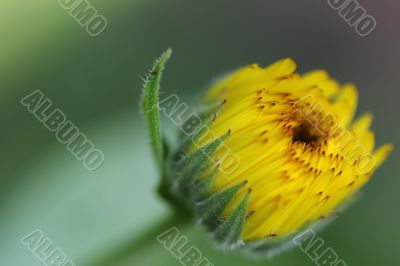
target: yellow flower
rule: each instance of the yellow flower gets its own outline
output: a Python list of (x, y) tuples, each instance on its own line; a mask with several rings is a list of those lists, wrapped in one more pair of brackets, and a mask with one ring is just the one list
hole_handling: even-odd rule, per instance
[(333, 215), (343, 203), (363, 187), (392, 150), (392, 146), (388, 144), (374, 150), (374, 134), (369, 129), (372, 119), (369, 113), (352, 122), (357, 104), (357, 89), (351, 84), (342, 86), (328, 76), (325, 71), (319, 70), (303, 75), (295, 73), (297, 65), (290, 59), (284, 59), (266, 68), (253, 65), (242, 68), (220, 81), (209, 90), (206, 96), (207, 104), (214, 106), (222, 103), (208, 126), (208, 134), (203, 132), (197, 136), (197, 143), (188, 149), (190, 154), (200, 147), (208, 144), (217, 137), (229, 134), (224, 140), (224, 145), (229, 149), (229, 153), (239, 159), (231, 171), (223, 171), (231, 167), (223, 158), (227, 149), (217, 151), (210, 157), (216, 165), (209, 165), (197, 179), (198, 183), (205, 180), (216, 167), (220, 170), (214, 174), (212, 183), (208, 190), (208, 195), (214, 195), (230, 187), (241, 184), (239, 190), (226, 206), (218, 219), (222, 222), (229, 217), (246, 197), (247, 204), (246, 217), (239, 239), (245, 242), (266, 239), (282, 239), (319, 220)]

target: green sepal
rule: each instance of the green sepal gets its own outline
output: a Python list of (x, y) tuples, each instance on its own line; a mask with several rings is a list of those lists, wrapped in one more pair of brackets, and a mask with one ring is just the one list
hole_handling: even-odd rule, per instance
[(214, 115), (217, 115), (218, 111), (221, 109), (222, 105), (223, 104), (216, 104), (218, 105), (210, 106), (200, 111), (198, 115), (203, 122), (204, 123), (209, 124), (214, 120), (212, 119)]
[(212, 163), (211, 158), (221, 145), (228, 135), (228, 132), (222, 136), (215, 139), (190, 155), (180, 163), (180, 167), (176, 168), (177, 174), (177, 178), (173, 181), (178, 188), (179, 192), (184, 193), (189, 193), (195, 182), (206, 169), (210, 168)]
[(235, 196), (239, 191), (247, 182), (242, 182), (242, 183), (232, 186), (218, 193), (213, 195), (209, 198), (204, 201), (197, 204), (196, 208), (196, 215), (199, 219), (199, 223), (205, 224), (210, 227), (211, 230), (215, 229), (221, 222), (221, 218), (220, 217), (222, 213), (229, 203)]
[(177, 162), (179, 162), (182, 157), (183, 157), (193, 144), (194, 140), (195, 140), (208, 130), (208, 126), (212, 123), (213, 119), (212, 120), (213, 115), (217, 113), (220, 108), (221, 108), (222, 104), (219, 104), (219, 105), (208, 107), (202, 111), (199, 112), (198, 115), (202, 123), (201, 129), (196, 132), (194, 136), (190, 135), (185, 135), (181, 130), (179, 137), (181, 140), (175, 152), (173, 153), (172, 158), (172, 163)]
[(144, 87), (141, 102), (141, 108), (150, 132), (151, 141), (154, 155), (159, 166), (161, 170), (162, 168), (164, 155), (163, 148), (163, 143), (161, 135), (160, 126), (159, 98), (160, 83), (165, 65), (171, 55), (172, 51), (171, 49), (167, 49), (155, 63), (146, 78), (144, 82)]
[(203, 162), (206, 160), (210, 161), (209, 159), (226, 139), (229, 135), (229, 133), (227, 133), (217, 138), (206, 144), (205, 145), (194, 152), (185, 159), (182, 161), (180, 169), (184, 170), (191, 167)]
[(193, 203), (194, 201), (195, 203), (205, 199), (208, 195), (213, 182), (214, 182), (214, 179), (217, 174), (217, 170), (215, 169), (212, 173), (207, 176), (202, 180), (196, 183), (196, 184), (190, 195)]
[[(198, 111), (197, 110), (197, 115), (193, 118), (196, 119), (200, 119), (202, 128), (204, 132), (204, 126), (210, 126), (215, 119), (218, 113), (225, 102), (208, 106), (207, 106)], [(179, 138), (187, 138), (183, 130), (180, 130)], [(187, 119), (184, 123), (184, 124), (189, 122), (191, 120)], [(200, 131), (199, 133), (196, 133), (196, 135), (199, 135)]]
[(177, 149), (175, 151), (172, 155), (171, 160), (172, 167), (176, 167), (179, 166), (182, 161), (182, 160), (186, 155), (189, 149), (190, 149), (193, 144), (194, 140), (201, 136), (207, 129), (208, 128), (202, 127), (194, 136), (188, 135), (184, 136), (181, 138), (182, 140), (178, 145)]
[(248, 192), (243, 198), (239, 205), (235, 209), (218, 227), (214, 233), (215, 239), (219, 242), (225, 247), (234, 248), (241, 244), (241, 237), (243, 232), (246, 219), (250, 192)]

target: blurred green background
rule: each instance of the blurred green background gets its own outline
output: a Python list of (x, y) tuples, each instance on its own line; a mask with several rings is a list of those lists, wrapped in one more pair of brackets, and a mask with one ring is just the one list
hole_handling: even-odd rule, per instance
[[(400, 257), (398, 247), (400, 217), (398, 204), (400, 200), (399, 157), (399, 106), (400, 30), (400, 2), (393, 0), (358, 0), (377, 21), (377, 28), (369, 37), (361, 38), (325, 1), (261, 0), (215, 0), (189, 1), (177, 0), (89, 1), (108, 21), (108, 29), (96, 39), (92, 37), (54, 0), (0, 0), (0, 117), (1, 121), (0, 232), (0, 265), (43, 265), (21, 242), (19, 238), (39, 228), (78, 265), (83, 261), (103, 254), (136, 237), (170, 213), (168, 206), (153, 193), (158, 179), (150, 152), (144, 123), (137, 110), (143, 77), (155, 58), (168, 47), (174, 48), (174, 55), (168, 66), (162, 85), (164, 94), (178, 93), (188, 102), (195, 101), (207, 83), (217, 75), (243, 65), (256, 62), (265, 65), (284, 57), (293, 57), (298, 63), (300, 72), (318, 68), (326, 69), (341, 82), (352, 81), (358, 85), (360, 93), (359, 113), (373, 111), (377, 144), (392, 142), (396, 147), (389, 159), (365, 188), (363, 197), (334, 223), (320, 234), (328, 246), (333, 248), (348, 265), (398, 265)], [(87, 171), (21, 103), (19, 99), (38, 89), (42, 90), (66, 115), (105, 155), (105, 163), (95, 172)], [(214, 265), (315, 265), (306, 255), (296, 249), (271, 261), (254, 261), (237, 254), (215, 251), (198, 230), (182, 226), (182, 231)], [(154, 240), (151, 245), (122, 259), (120, 265), (181, 265), (176, 259)]]

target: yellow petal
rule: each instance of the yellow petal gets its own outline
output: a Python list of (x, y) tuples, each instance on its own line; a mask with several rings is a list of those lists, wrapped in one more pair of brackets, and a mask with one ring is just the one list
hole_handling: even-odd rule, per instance
[(379, 168), (389, 155), (393, 149), (393, 145), (391, 144), (385, 144), (383, 145), (375, 151), (374, 155), (376, 160), (376, 168)]
[(343, 88), (338, 97), (333, 105), (333, 111), (337, 114), (338, 120), (340, 125), (347, 128), (350, 124), (356, 111), (358, 99), (358, 95), (357, 90), (355, 86), (351, 84), (346, 84)]

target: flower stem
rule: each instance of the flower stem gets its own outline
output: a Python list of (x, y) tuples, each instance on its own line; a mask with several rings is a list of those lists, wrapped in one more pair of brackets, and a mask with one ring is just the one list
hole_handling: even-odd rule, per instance
[(190, 221), (190, 216), (184, 214), (187, 213), (182, 213), (175, 211), (142, 235), (124, 243), (111, 250), (103, 255), (101, 255), (90, 261), (86, 263), (79, 264), (79, 265), (90, 266), (111, 266), (121, 262), (140, 250), (141, 252), (148, 246), (153, 244), (157, 242), (156, 237), (162, 233), (166, 230), (172, 227), (178, 227), (183, 225)]

